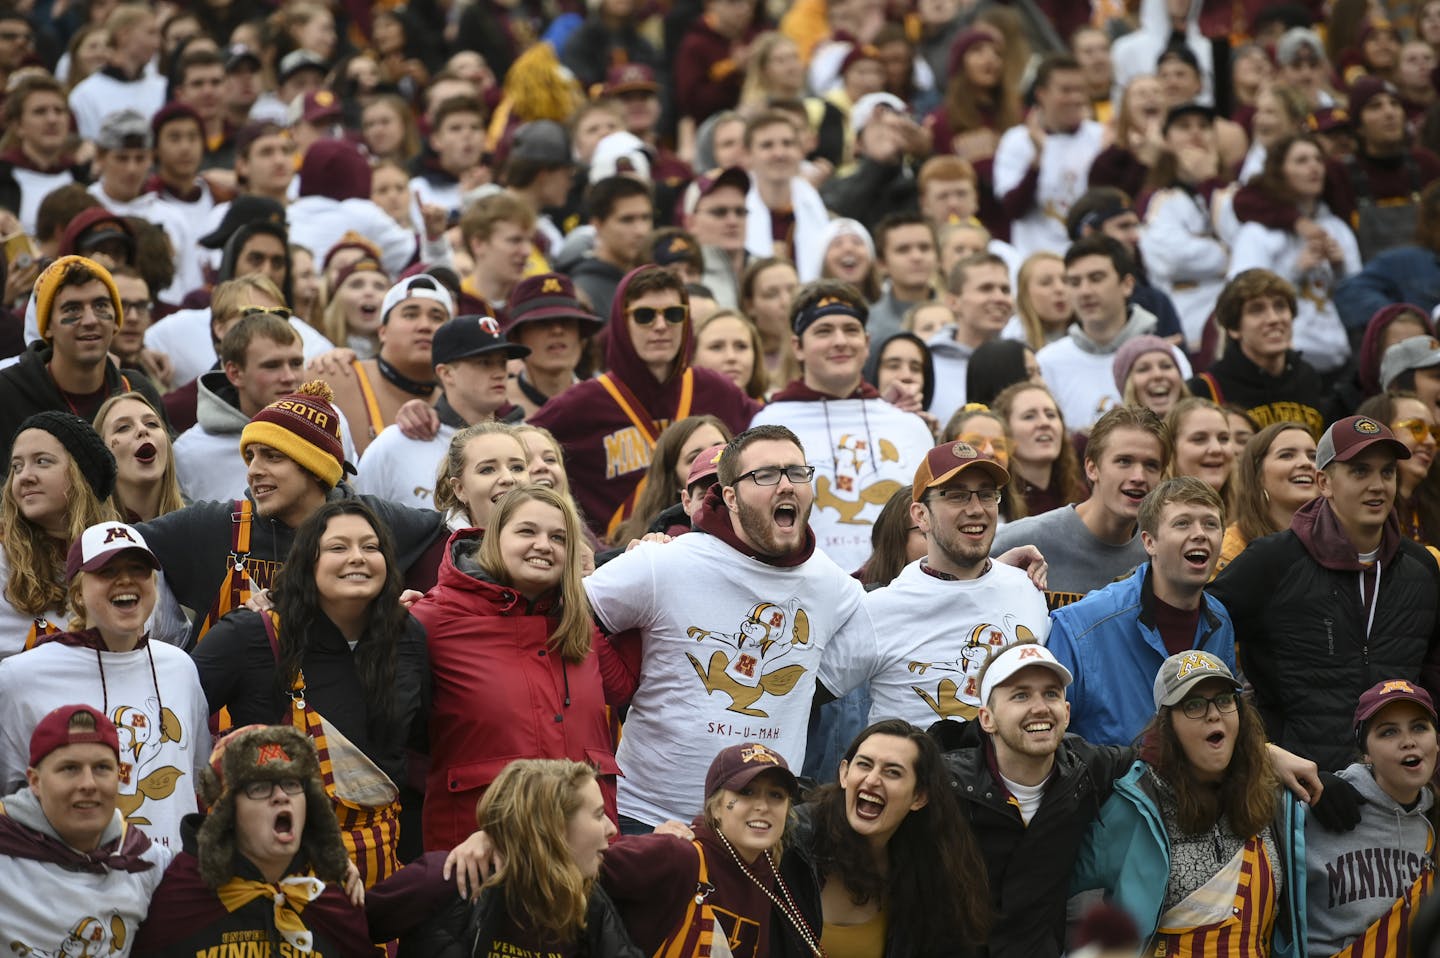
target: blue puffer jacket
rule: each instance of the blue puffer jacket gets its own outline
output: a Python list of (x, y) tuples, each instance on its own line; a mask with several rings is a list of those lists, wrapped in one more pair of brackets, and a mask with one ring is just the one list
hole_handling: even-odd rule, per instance
[[(1170, 871), (1169, 840), (1152, 786), (1146, 779), (1149, 765), (1138, 760), (1118, 782), (1086, 839), (1072, 877), (1072, 893), (1098, 888), (1107, 890), (1109, 900), (1131, 914), (1144, 940), (1150, 940), (1158, 927)], [(1274, 958), (1305, 958), (1306, 890), (1304, 817), (1302, 807), (1288, 791), (1281, 790), (1279, 806), (1270, 827), (1282, 860), (1275, 864), (1285, 876), (1269, 953)]]
[[(1052, 627), (1046, 646), (1075, 676), (1067, 695), (1072, 707), (1069, 731), (1095, 744), (1130, 745), (1155, 713), (1153, 683), (1168, 653), (1154, 622), (1154, 596), (1150, 581), (1151, 564), (1143, 563), (1129, 576), (1052, 613)], [(1217, 599), (1204, 598), (1192, 648), (1212, 652), (1235, 673), (1235, 633), (1228, 612)]]

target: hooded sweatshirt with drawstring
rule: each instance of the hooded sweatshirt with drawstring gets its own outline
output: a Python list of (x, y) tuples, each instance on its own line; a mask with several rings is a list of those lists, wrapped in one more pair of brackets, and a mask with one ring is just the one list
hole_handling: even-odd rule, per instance
[(755, 416), (751, 425), (775, 424), (789, 427), (800, 439), (808, 464), (814, 468), (815, 505), (810, 521), (820, 549), (847, 571), (858, 570), (872, 554), (871, 530), (883, 507), (898, 490), (911, 487), (916, 468), (935, 442), (925, 421), (882, 400), (874, 387), (863, 381), (849, 396), (837, 397), (812, 389), (797, 379), (776, 394)]
[[(626, 310), (627, 288), (638, 272), (660, 267), (644, 266), (628, 274), (618, 285), (610, 313), (606, 359), (609, 381), (635, 414), (633, 419), (598, 378), (579, 383), (549, 401), (528, 421), (551, 431), (564, 450), (572, 492), (594, 531), (602, 537), (619, 509), (625, 506), (644, 476), (653, 456), (654, 442), (665, 427), (680, 417), (686, 372), (691, 373), (692, 395), (687, 415), (713, 414), (735, 433), (745, 429), (759, 406), (721, 373), (689, 365), (693, 346), (693, 321), (687, 317), (682, 326), (681, 344), (665, 378), (658, 382), (634, 348)], [(620, 517), (629, 517), (628, 507)]]
[(1350, 718), (1361, 693), (1379, 681), (1391, 679), (1418, 681), (1434, 694), (1440, 687), (1440, 570), (1426, 548), (1403, 537), (1393, 509), (1387, 518), (1378, 551), (1363, 561), (1326, 498), (1316, 498), (1297, 510), (1290, 529), (1251, 542), (1207, 588), (1232, 614), (1241, 669), (1254, 687), (1255, 703), (1265, 721), (1269, 740), (1332, 771), (1348, 765), (1353, 754)]
[(1338, 772), (1338, 777), (1353, 785), (1362, 799), (1359, 824), (1349, 832), (1329, 832), (1312, 817), (1306, 817), (1306, 863), (1309, 907), (1307, 911), (1308, 955), (1321, 957), (1337, 954), (1390, 910), (1424, 871), (1433, 868), (1434, 831), (1428, 818), (1435, 797), (1430, 787), (1421, 788), (1418, 801), (1410, 808), (1399, 803), (1382, 789), (1367, 766), (1357, 762)]
[[(1121, 404), (1121, 397), (1114, 384), (1113, 361), (1116, 351), (1126, 342), (1139, 336), (1155, 334), (1158, 319), (1146, 309), (1131, 302), (1128, 309), (1126, 322), (1111, 340), (1102, 345), (1090, 337), (1078, 323), (1071, 325), (1065, 336), (1041, 348), (1036, 355), (1044, 380), (1049, 386), (1060, 409), (1067, 428), (1072, 431), (1085, 431), (1105, 412)], [(1191, 368), (1182, 351), (1176, 348), (1174, 355), (1182, 380), (1190, 378)]]

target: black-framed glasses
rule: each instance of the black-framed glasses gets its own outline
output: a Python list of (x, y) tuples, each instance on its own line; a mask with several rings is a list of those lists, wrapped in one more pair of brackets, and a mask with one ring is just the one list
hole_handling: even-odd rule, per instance
[(1222, 714), (1235, 712), (1239, 706), (1239, 693), (1232, 691), (1225, 691), (1210, 697), (1196, 696), (1185, 699), (1179, 704), (1179, 708), (1186, 717), (1193, 720), (1204, 718), (1208, 714), (1211, 703)]
[(998, 505), (1002, 497), (1001, 490), (991, 488), (975, 490), (953, 487), (946, 487), (932, 491), (931, 499), (940, 499), (951, 505), (963, 506), (968, 505), (972, 498), (977, 499), (982, 506)]
[(292, 317), (293, 313), (289, 308), (281, 306), (268, 307), (256, 306), (246, 306), (241, 308), (240, 313), (241, 318), (257, 315), (274, 315), (288, 319)]
[(122, 306), (124, 314), (128, 315), (133, 312), (137, 315), (146, 316), (152, 312), (153, 304), (150, 300), (122, 300)]
[(666, 324), (677, 325), (684, 323), (688, 316), (688, 307), (684, 305), (674, 305), (661, 308), (649, 307), (637, 307), (629, 311), (630, 318), (641, 326), (651, 326), (659, 319), (663, 319)]
[(298, 794), (303, 791), (304, 785), (300, 780), (293, 778), (285, 778), (277, 780), (256, 780), (245, 783), (242, 790), (246, 797), (252, 800), (265, 800), (271, 797), (277, 785), (285, 794), (292, 795)]
[(761, 467), (742, 474), (735, 479), (736, 484), (747, 478), (752, 479), (756, 485), (763, 486), (777, 485), (782, 475), (795, 485), (807, 483), (811, 480), (815, 472), (815, 467), (807, 465), (792, 465), (783, 467), (777, 466), (771, 466)]

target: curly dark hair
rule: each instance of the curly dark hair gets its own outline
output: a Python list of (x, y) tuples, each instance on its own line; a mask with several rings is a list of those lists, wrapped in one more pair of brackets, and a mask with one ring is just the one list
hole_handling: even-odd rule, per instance
[(321, 541), (331, 519), (352, 514), (366, 520), (377, 536), (386, 571), (384, 583), (378, 596), (371, 603), (364, 630), (354, 650), (354, 664), (364, 695), (372, 727), (391, 720), (398, 708), (391, 685), (397, 666), (399, 642), (406, 629), (407, 611), (398, 601), (404, 586), (393, 539), (388, 527), (363, 500), (351, 498), (331, 501), (322, 505), (298, 527), (287, 562), (275, 578), (273, 593), (274, 609), (279, 618), (278, 641), (279, 651), (276, 681), (282, 693), (288, 696), (308, 647), (308, 637), (325, 620), (315, 576)]
[(985, 941), (992, 919), (985, 865), (973, 834), (946, 776), (938, 745), (925, 731), (900, 719), (884, 719), (862, 730), (844, 754), (844, 761), (851, 764), (864, 743), (877, 734), (902, 738), (916, 745), (916, 794), (927, 799), (922, 808), (908, 813), (886, 846), (890, 866), (883, 874), (876, 869), (870, 844), (848, 825), (845, 793), (837, 783), (822, 786), (807, 797), (815, 806), (812, 863), (822, 880), (839, 877), (856, 905), (879, 899), (887, 912), (890, 927), (905, 928), (914, 936), (916, 954), (942, 954), (954, 952), (956, 942)]

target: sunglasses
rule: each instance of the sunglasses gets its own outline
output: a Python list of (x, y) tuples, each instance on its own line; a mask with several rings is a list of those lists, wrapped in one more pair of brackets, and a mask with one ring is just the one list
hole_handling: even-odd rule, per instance
[(1412, 418), (1398, 421), (1392, 424), (1392, 429), (1398, 434), (1404, 432), (1408, 433), (1414, 443), (1422, 443), (1428, 435), (1440, 443), (1440, 425), (1432, 425), (1420, 419)]
[(666, 324), (677, 325), (684, 323), (688, 316), (688, 307), (684, 305), (674, 305), (661, 308), (649, 307), (636, 307), (629, 312), (630, 318), (639, 325), (648, 327), (654, 325), (657, 319), (663, 319)]
[(287, 307), (274, 307), (246, 306), (241, 309), (240, 314), (241, 318), (258, 315), (274, 315), (289, 319), (293, 314)]

